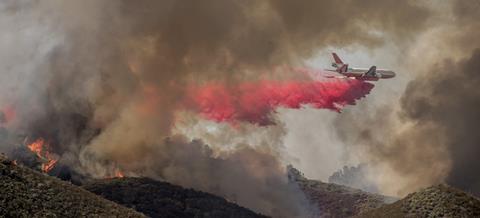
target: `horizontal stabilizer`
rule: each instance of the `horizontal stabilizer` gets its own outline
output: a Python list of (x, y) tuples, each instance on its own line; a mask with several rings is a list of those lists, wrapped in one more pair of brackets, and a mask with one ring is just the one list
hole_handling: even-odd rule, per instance
[(375, 76), (376, 74), (376, 66), (374, 66), (370, 67), (370, 68), (365, 74), (365, 75), (370, 76)]

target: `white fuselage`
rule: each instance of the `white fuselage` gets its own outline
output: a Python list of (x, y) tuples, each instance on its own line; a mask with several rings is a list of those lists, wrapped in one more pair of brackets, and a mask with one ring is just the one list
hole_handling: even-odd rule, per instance
[(330, 71), (339, 73), (343, 75), (344, 76), (361, 80), (376, 81), (380, 79), (384, 79), (391, 78), (395, 77), (395, 73), (393, 71), (384, 69), (377, 69), (376, 66), (372, 66), (369, 68), (351, 68), (347, 65), (349, 64), (344, 63), (336, 53), (332, 53), (333, 58), (335, 62), (332, 62), (332, 66), (336, 68), (335, 70), (328, 70)]
[[(370, 69), (366, 68), (348, 68), (347, 72), (341, 73), (349, 77), (359, 77), (364, 76), (365, 73)], [(393, 71), (384, 69), (378, 69), (377, 68), (376, 73), (380, 75), (379, 79), (380, 78), (384, 78), (385, 79), (387, 78), (391, 78), (395, 77), (395, 73)]]

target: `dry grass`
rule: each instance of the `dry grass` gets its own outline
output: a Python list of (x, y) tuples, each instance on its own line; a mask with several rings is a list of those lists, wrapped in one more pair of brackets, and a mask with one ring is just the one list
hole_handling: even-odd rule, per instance
[(289, 172), (289, 176), (290, 180), (296, 182), (306, 195), (307, 197), (314, 206), (319, 209), (319, 213), (321, 217), (349, 217), (383, 206), (389, 198), (381, 195), (369, 193), (361, 190), (348, 187), (341, 185), (326, 183), (319, 181), (306, 179), (298, 170), (290, 167)]
[(480, 200), (462, 191), (446, 185), (436, 185), (411, 194), (399, 201), (365, 213), (357, 217), (360, 217), (429, 217), (480, 217)]
[(222, 218), (226, 217), (235, 218), (265, 217), (233, 203), (227, 201), (223, 198), (207, 193), (191, 189), (187, 189), (179, 186), (146, 178), (116, 178), (112, 179), (108, 179), (98, 180), (82, 187), (90, 191), (122, 205), (132, 208), (145, 214), (151, 217), (178, 218), (201, 217)]
[(73, 185), (25, 167), (19, 166), (2, 155), (0, 155), (0, 217), (144, 217), (143, 215), (133, 210), (119, 205)]

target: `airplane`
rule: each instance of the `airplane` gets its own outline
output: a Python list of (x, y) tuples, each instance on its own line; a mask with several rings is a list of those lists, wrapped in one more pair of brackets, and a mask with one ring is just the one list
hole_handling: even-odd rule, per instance
[[(349, 78), (353, 78), (359, 80), (373, 81), (377, 81), (380, 79), (386, 79), (395, 77), (396, 74), (393, 71), (384, 69), (377, 69), (376, 66), (372, 66), (368, 69), (364, 68), (349, 68), (347, 64), (343, 63), (343, 62), (336, 53), (332, 53), (334, 61), (331, 66), (337, 68), (334, 70), (327, 70), (327, 71), (340, 73), (345, 77)], [(332, 76), (326, 76), (329, 77), (334, 77)]]

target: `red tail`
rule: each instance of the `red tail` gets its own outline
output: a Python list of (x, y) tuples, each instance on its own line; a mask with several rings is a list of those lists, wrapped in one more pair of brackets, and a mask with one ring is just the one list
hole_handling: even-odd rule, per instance
[(340, 59), (336, 53), (332, 53), (334, 60), (336, 64), (344, 64), (341, 59)]

